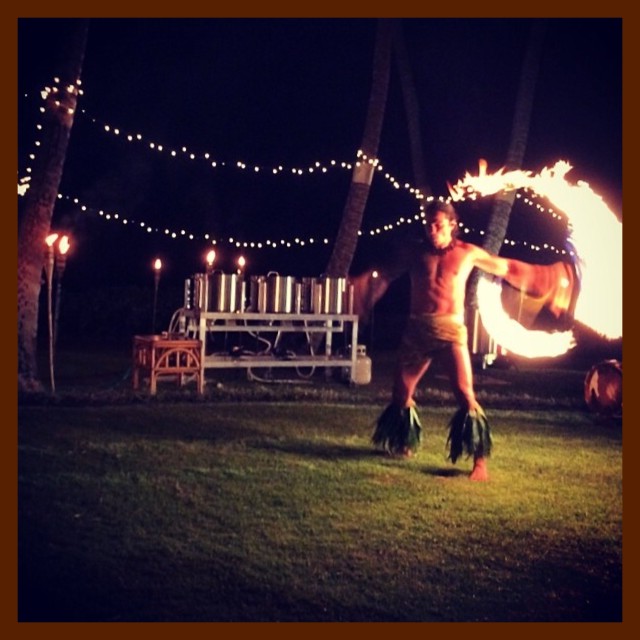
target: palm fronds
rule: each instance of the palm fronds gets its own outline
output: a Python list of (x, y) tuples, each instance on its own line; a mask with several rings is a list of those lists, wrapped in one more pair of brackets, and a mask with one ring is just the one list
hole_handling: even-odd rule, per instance
[(476, 458), (485, 458), (490, 456), (492, 445), (491, 433), (488, 420), (482, 408), (478, 407), (477, 409), (468, 411), (460, 408), (454, 415), (449, 424), (449, 435), (447, 441), (449, 448), (449, 458), (454, 464), (462, 454), (466, 453), (467, 457), (472, 455)]
[(409, 452), (416, 452), (419, 447), (421, 439), (421, 426), (416, 407), (402, 407), (395, 404), (389, 404), (378, 419), (372, 438), (373, 444), (381, 447), (389, 453), (402, 454)]

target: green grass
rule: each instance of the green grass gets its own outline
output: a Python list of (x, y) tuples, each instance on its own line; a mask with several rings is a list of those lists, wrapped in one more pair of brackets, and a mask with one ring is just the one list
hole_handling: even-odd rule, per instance
[(19, 608), (21, 621), (532, 621), (565, 622), (620, 621), (622, 617), (622, 438), (620, 425), (596, 423), (583, 409), (555, 407), (530, 410), (486, 407), (493, 428), (494, 448), (488, 484), (468, 481), (469, 460), (452, 465), (445, 460), (446, 427), (453, 406), (422, 406), (420, 415), (426, 431), (422, 450), (414, 460), (396, 460), (372, 451), (369, 438), (383, 402), (374, 389), (351, 389), (351, 400), (331, 399), (329, 385), (306, 401), (228, 402), (213, 397), (188, 402), (164, 385), (154, 401), (128, 396), (117, 403), (95, 402), (86, 395), (76, 402), (23, 403), (19, 407)]
[[(56, 395), (51, 395), (47, 354), (42, 352), (39, 364), (44, 392), (19, 398), (20, 403), (70, 406), (178, 402), (194, 403), (227, 401), (250, 402), (274, 402), (285, 401), (358, 404), (368, 405), (386, 403), (389, 398), (396, 351), (377, 351), (372, 354), (372, 379), (371, 384), (353, 387), (344, 382), (337, 371), (327, 376), (327, 369), (317, 368), (311, 379), (299, 378), (294, 369), (272, 369), (272, 382), (248, 381), (246, 369), (207, 369), (204, 397), (196, 396), (194, 381), (179, 389), (171, 379), (160, 379), (157, 397), (149, 397), (146, 380), (139, 391), (132, 390), (131, 375), (131, 351), (122, 348), (109, 351), (102, 349), (64, 349), (57, 353), (55, 367)], [(592, 363), (568, 368), (552, 362), (521, 359), (515, 369), (491, 368), (474, 372), (474, 384), (479, 401), (488, 408), (523, 409), (584, 409), (584, 379)], [(416, 393), (416, 399), (420, 405), (451, 407), (454, 401), (448, 379), (437, 360), (422, 381)], [(259, 370), (261, 378), (267, 372)]]

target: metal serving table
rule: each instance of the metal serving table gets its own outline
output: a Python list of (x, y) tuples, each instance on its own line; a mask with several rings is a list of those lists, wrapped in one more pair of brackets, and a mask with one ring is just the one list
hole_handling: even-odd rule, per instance
[[(353, 314), (226, 312), (213, 312), (183, 308), (175, 312), (171, 323), (170, 330), (200, 341), (201, 346), (200, 363), (203, 383), (205, 369), (228, 368), (246, 368), (250, 378), (259, 379), (257, 375), (252, 374), (252, 369), (295, 368), (300, 377), (309, 377), (308, 372), (302, 373), (300, 369), (328, 368), (336, 367), (348, 370), (350, 382), (354, 382), (357, 358), (358, 316)], [(341, 350), (335, 349), (334, 339), (337, 335), (341, 337), (343, 345)]]

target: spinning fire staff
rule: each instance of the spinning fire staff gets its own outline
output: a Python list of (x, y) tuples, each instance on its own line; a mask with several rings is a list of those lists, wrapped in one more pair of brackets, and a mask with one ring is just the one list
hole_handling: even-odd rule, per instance
[[(580, 294), (575, 301), (574, 318), (607, 339), (622, 338), (622, 219), (612, 211), (601, 196), (593, 191), (589, 184), (583, 181), (572, 184), (565, 177), (573, 168), (567, 161), (559, 161), (552, 167), (545, 167), (537, 174), (523, 170), (487, 172), (487, 162), (481, 159), (477, 176), (468, 173), (450, 189), (453, 201), (490, 195), (498, 192), (525, 189), (547, 199), (551, 205), (565, 214), (571, 231), (570, 250), (580, 268)], [(495, 301), (495, 292), (489, 294), (489, 285), (482, 290), (478, 287), (478, 302), (483, 322), (491, 335), (500, 337), (500, 343), (511, 351), (530, 357), (547, 355), (555, 356), (566, 351), (573, 343), (572, 330), (551, 334), (546, 332), (524, 331), (514, 323), (505, 322)]]
[[(442, 357), (446, 363), (452, 388), (458, 407), (449, 424), (449, 458), (453, 464), (464, 454), (474, 459), (470, 480), (483, 481), (488, 479), (487, 461), (492, 449), (491, 429), (484, 410), (475, 397), (466, 326), (464, 320), (466, 283), (474, 267), (503, 279), (513, 286), (528, 294), (545, 300), (545, 304), (557, 318), (563, 319), (570, 314), (572, 299), (577, 293), (577, 279), (572, 265), (561, 262), (546, 266), (527, 263), (494, 255), (475, 245), (457, 239), (458, 223), (457, 212), (451, 204), (434, 200), (426, 208), (426, 241), (407, 247), (402, 256), (403, 263), (386, 270), (380, 269), (375, 289), (370, 286), (371, 273), (360, 277), (360, 291), (375, 291), (378, 299), (392, 281), (407, 271), (410, 275), (411, 297), (408, 322), (400, 345), (390, 402), (378, 419), (371, 441), (391, 454), (410, 457), (419, 449), (422, 428), (413, 396), (417, 385), (436, 357)], [(363, 301), (359, 308), (372, 308), (372, 301)], [(567, 280), (570, 284), (572, 296), (566, 296)]]

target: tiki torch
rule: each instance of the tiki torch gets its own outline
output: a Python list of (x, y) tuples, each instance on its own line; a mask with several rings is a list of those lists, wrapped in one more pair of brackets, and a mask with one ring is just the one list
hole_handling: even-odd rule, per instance
[(67, 256), (70, 246), (69, 236), (63, 235), (57, 243), (57, 251), (55, 259), (56, 294), (54, 316), (53, 344), (55, 348), (57, 342), (58, 328), (59, 313), (61, 294), (62, 279), (66, 265)]
[(47, 286), (48, 329), (49, 347), (49, 366), (50, 374), (51, 392), (55, 393), (53, 336), (52, 303), (52, 284), (54, 265), (54, 257), (55, 255), (54, 244), (58, 237), (58, 233), (54, 233), (47, 236), (45, 240), (46, 247), (45, 254), (45, 262), (44, 266)]
[[(374, 346), (374, 325), (375, 305), (375, 301), (371, 307), (370, 324), (369, 328), (370, 334), (369, 341), (370, 339), (370, 352), (373, 352)], [(372, 280), (376, 280), (380, 277), (378, 270), (373, 270), (371, 274)], [(369, 295), (374, 296), (375, 282), (373, 282), (370, 290)]]
[(243, 272), (246, 262), (244, 256), (240, 256), (237, 261), (238, 267), (237, 274), (241, 276), (242, 276)]
[(154, 294), (153, 301), (152, 324), (152, 334), (155, 334), (156, 318), (157, 305), (158, 291), (159, 286), (160, 276), (162, 265), (161, 261), (158, 257), (154, 263)]
[(216, 256), (216, 252), (212, 249), (207, 253), (206, 258), (206, 274), (209, 275), (212, 273), (213, 269), (213, 264)]

